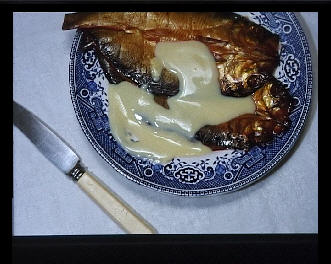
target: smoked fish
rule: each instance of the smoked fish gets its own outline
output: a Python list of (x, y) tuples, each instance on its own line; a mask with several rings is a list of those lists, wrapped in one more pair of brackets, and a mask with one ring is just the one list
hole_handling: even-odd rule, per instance
[(106, 77), (110, 83), (118, 83), (125, 80), (142, 87), (154, 95), (154, 101), (168, 109), (167, 98), (176, 95), (179, 90), (179, 81), (175, 74), (163, 68), (159, 79), (153, 79), (151, 72), (151, 65), (156, 44), (161, 41), (178, 41), (195, 40), (203, 42), (214, 56), (219, 75), (220, 90), (223, 95), (237, 97), (252, 96), (256, 106), (256, 114), (245, 114), (225, 123), (214, 126), (205, 126), (196, 133), (195, 138), (214, 150), (227, 148), (248, 149), (252, 146), (270, 141), (275, 134), (279, 134), (290, 126), (289, 114), (292, 108), (292, 98), (284, 85), (275, 79), (273, 74), (279, 63), (279, 36), (256, 24), (244, 17), (233, 13), (199, 12), (101, 12), (99, 13), (79, 13), (65, 14), (62, 30), (78, 29), (83, 31), (83, 47), (87, 49), (91, 48), (95, 50)]

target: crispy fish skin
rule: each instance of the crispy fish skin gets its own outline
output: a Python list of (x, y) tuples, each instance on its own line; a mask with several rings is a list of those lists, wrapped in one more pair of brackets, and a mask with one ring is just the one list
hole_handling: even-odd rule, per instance
[(252, 96), (256, 106), (255, 114), (244, 114), (229, 121), (218, 125), (208, 125), (203, 127), (195, 134), (195, 138), (214, 150), (233, 148), (247, 150), (255, 145), (261, 145), (271, 140), (276, 135), (280, 134), (290, 126), (290, 121), (289, 116), (292, 110), (293, 104), (293, 100), (285, 86), (283, 84), (273, 77), (268, 80), (268, 83), (258, 90)]
[(208, 125), (203, 127), (195, 134), (195, 138), (212, 149), (213, 150), (219, 150), (231, 148), (247, 150), (254, 145), (264, 143), (272, 139), (273, 135), (273, 129), (275, 126), (275, 121), (271, 119), (253, 114), (245, 114), (229, 121), (218, 125)]
[(274, 56), (278, 56), (278, 36), (272, 33), (260, 26), (239, 15), (232, 13), (202, 12), (101, 12), (99, 13), (80, 13), (66, 14), (62, 28), (64, 30), (68, 30), (78, 28), (95, 28), (100, 27), (120, 31), (124, 31), (129, 34), (133, 31), (138, 30), (144, 33), (145, 37), (150, 40), (160, 41), (166, 39), (175, 41), (201, 37), (211, 40), (216, 40), (231, 43), (236, 46), (242, 48), (248, 52), (261, 51), (267, 55)]
[(110, 83), (118, 83), (122, 81), (128, 81), (140, 87), (143, 86), (150, 92), (157, 96), (172, 96), (178, 93), (179, 89), (179, 80), (175, 74), (165, 69), (162, 70), (159, 80), (153, 80), (150, 67), (145, 66), (150, 64), (150, 61), (154, 56), (155, 43), (150, 44), (146, 44), (144, 39), (139, 31), (128, 34), (122, 31), (117, 31), (101, 28), (93, 28), (88, 30), (84, 29), (83, 31), (82, 42), (85, 49), (93, 48), (96, 52), (99, 61), (104, 71), (106, 77)]
[(241, 97), (252, 95), (256, 106), (256, 114), (246, 114), (219, 125), (208, 125), (201, 128), (194, 137), (213, 150), (233, 148), (248, 150), (251, 146), (266, 143), (289, 127), (290, 123), (289, 117), (292, 107), (292, 98), (286, 88), (272, 76), (279, 63), (279, 37), (260, 26), (239, 15), (231, 13), (211, 13), (121, 12), (112, 13), (83, 13), (67, 14), (64, 19), (63, 30), (78, 28), (84, 32), (85, 44), (86, 48), (92, 47), (96, 50), (98, 58), (108, 80), (113, 84), (125, 80), (140, 86), (145, 85), (146, 89), (154, 95), (154, 101), (168, 109), (167, 98), (178, 93), (179, 89), (179, 84), (177, 76), (164, 69), (159, 80), (153, 80), (150, 67), (156, 44), (161, 41), (178, 41), (195, 40), (203, 42), (213, 54), (219, 73), (220, 92), (226, 96)]
[[(274, 77), (270, 77), (267, 83), (260, 89), (255, 92), (252, 96), (256, 106), (256, 114), (275, 120), (278, 124), (278, 129), (274, 132), (278, 134), (290, 125), (290, 121), (289, 116), (293, 108), (294, 103), (293, 99), (285, 85), (284, 85)], [(279, 129), (282, 125), (283, 129)]]
[(130, 69), (122, 72), (134, 72), (133, 76), (128, 75), (128, 79), (135, 79), (134, 82), (139, 84), (146, 83), (149, 87), (149, 91), (155, 95), (172, 96), (179, 92), (178, 78), (167, 70), (162, 74), (166, 76), (161, 76), (160, 81), (155, 83), (151, 80), (141, 79), (140, 75), (150, 75), (150, 61), (153, 57), (156, 43), (162, 41), (177, 41), (196, 40), (205, 43), (214, 56), (220, 75), (220, 87), (222, 94), (230, 96), (243, 97), (251, 94), (264, 85), (268, 76), (272, 74), (279, 62), (278, 48), (279, 44), (279, 37), (260, 26), (239, 15), (231, 13), (201, 12), (103, 12), (99, 13), (82, 13), (66, 14), (62, 29), (66, 30), (78, 28), (87, 30), (104, 44), (100, 48), (101, 53), (104, 48), (113, 46), (120, 54), (115, 58)]

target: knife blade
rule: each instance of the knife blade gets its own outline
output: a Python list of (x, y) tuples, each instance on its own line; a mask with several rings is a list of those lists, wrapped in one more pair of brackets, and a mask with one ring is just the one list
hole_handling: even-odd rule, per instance
[(153, 234), (157, 233), (156, 229), (151, 225), (136, 212), (115, 193), (101, 183), (98, 179), (84, 168), (80, 163), (80, 159), (73, 149), (44, 122), (35, 115), (13, 100), (13, 122), (15, 126), (25, 134), (43, 155), (52, 163), (65, 174), (71, 177), (79, 186), (85, 192), (127, 233), (144, 234)]

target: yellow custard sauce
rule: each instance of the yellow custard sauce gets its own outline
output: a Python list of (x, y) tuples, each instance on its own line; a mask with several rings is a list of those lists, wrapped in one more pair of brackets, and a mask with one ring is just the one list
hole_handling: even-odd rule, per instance
[(195, 133), (202, 127), (206, 125), (215, 125), (226, 122), (240, 115), (255, 112), (255, 105), (251, 96), (240, 98), (227, 97), (221, 94), (219, 84), (219, 75), (214, 58), (207, 47), (203, 43), (196, 41), (181, 41), (177, 42), (159, 42), (156, 47), (151, 70), (153, 79), (157, 80), (163, 67), (173, 72), (178, 76), (180, 85), (178, 94), (167, 99), (169, 109), (164, 108), (156, 103), (152, 94), (128, 82), (122, 82), (118, 84), (109, 86), (108, 96), (109, 104), (109, 119), (112, 133), (117, 142), (132, 155), (149, 158), (162, 163), (168, 162), (175, 157), (193, 156), (207, 154), (212, 150), (193, 138)]

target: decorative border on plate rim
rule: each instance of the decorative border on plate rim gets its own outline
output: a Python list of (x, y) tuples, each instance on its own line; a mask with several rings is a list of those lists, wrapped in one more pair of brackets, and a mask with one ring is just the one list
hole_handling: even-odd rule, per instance
[(76, 116), (87, 138), (100, 156), (118, 172), (130, 180), (138, 184), (161, 192), (183, 196), (187, 196), (191, 197), (196, 196), (200, 196), (220, 194), (224, 194), (236, 191), (255, 183), (256, 181), (270, 173), (273, 168), (282, 160), (285, 158), (294, 145), (302, 133), (310, 108), (312, 93), (312, 67), (311, 56), (307, 40), (298, 20), (293, 12), (287, 12), (298, 32), (302, 43), (306, 62), (306, 74), (307, 78), (306, 89), (306, 99), (299, 121), (292, 134), (284, 145), (281, 151), (278, 152), (274, 158), (261, 169), (255, 172), (251, 175), (233, 184), (227, 186), (195, 190), (186, 190), (167, 187), (144, 180), (128, 172), (120, 165), (114, 162), (110, 162), (111, 158), (107, 158), (108, 154), (102, 148), (94, 139), (90, 137), (91, 134), (82, 118), (74, 93), (75, 85), (74, 71), (75, 67), (75, 57), (78, 45), (77, 44), (80, 40), (81, 34), (77, 30), (72, 46), (70, 54), (69, 75), (70, 90), (71, 98)]

